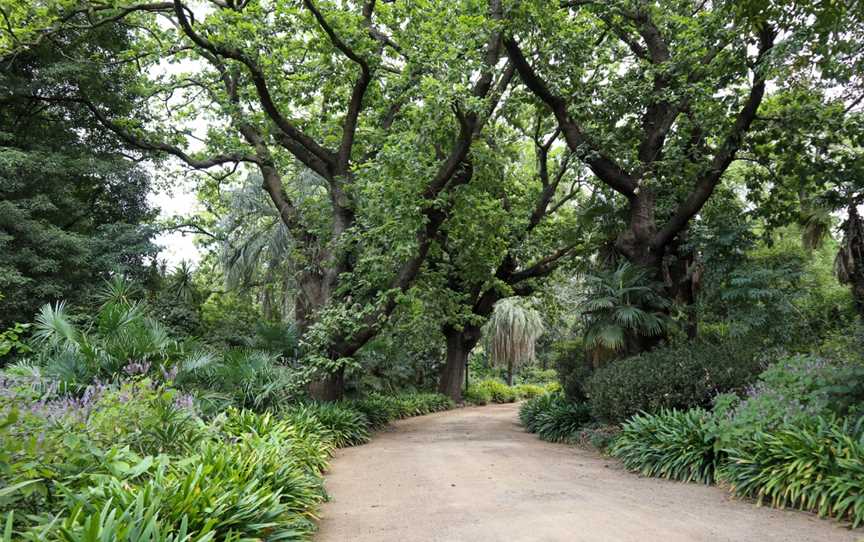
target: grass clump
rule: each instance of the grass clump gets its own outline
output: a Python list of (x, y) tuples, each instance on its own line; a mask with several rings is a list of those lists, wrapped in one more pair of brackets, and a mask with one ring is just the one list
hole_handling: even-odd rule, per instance
[(848, 420), (842, 421), (832, 417), (816, 417), (769, 432), (756, 432), (727, 450), (728, 458), (721, 470), (720, 476), (734, 494), (768, 502), (775, 507), (791, 507), (814, 512), (820, 516), (849, 520), (854, 528), (864, 524), (864, 433), (859, 419), (856, 426)]
[(644, 414), (636, 415), (623, 424), (621, 433), (611, 447), (610, 454), (622, 460), (626, 468), (645, 475), (675, 480), (713, 484), (721, 456), (715, 452), (715, 439), (707, 420), (711, 414), (701, 409), (692, 409), (686, 411), (664, 410), (657, 414)]
[(573, 442), (580, 430), (591, 420), (590, 407), (585, 403), (575, 403), (570, 401), (561, 393), (552, 393), (537, 397), (525, 403), (520, 410), (520, 420), (529, 432), (537, 433), (538, 437), (549, 442)]

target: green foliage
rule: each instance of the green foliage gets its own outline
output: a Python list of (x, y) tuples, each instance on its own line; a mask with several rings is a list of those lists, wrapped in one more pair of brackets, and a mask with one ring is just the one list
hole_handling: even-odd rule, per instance
[(559, 395), (552, 393), (547, 393), (528, 400), (520, 406), (519, 415), (520, 423), (530, 432), (534, 432), (536, 428), (535, 423), (538, 415), (543, 412), (550, 409), (552, 405), (560, 400)]
[(530, 399), (542, 395), (548, 391), (545, 387), (533, 384), (519, 384), (513, 387), (513, 391), (516, 396), (521, 399)]
[(519, 419), (529, 432), (536, 433), (543, 440), (554, 442), (573, 442), (576, 438), (578, 433), (591, 419), (590, 407), (585, 403), (574, 403), (561, 393), (548, 393), (527, 401), (520, 409)]
[[(325, 499), (321, 476), (335, 447), (365, 443), (369, 437), (367, 416), (354, 400), (337, 404), (301, 403), (274, 413), (229, 408), (206, 423), (193, 411), (191, 399), (167, 384), (157, 384), (141, 375), (109, 386), (99, 384), (88, 387), (80, 398), (64, 395), (44, 397), (41, 390), (56, 388), (35, 385), (31, 380), (9, 374), (2, 379), (0, 438), (3, 444), (0, 454), (0, 514), (13, 510), (10, 531), (21, 540), (89, 540), (180, 541), (257, 539), (307, 540), (313, 531), (314, 508)], [(392, 417), (408, 417), (453, 407), (451, 400), (435, 393), (366, 398), (365, 407), (392, 406)]]
[(303, 427), (320, 427), (326, 439), (338, 448), (363, 444), (370, 440), (369, 423), (366, 417), (361, 413), (345, 405), (336, 403), (307, 402), (284, 408), (280, 415), (294, 424)]
[(467, 402), (479, 405), (484, 405), (490, 402), (499, 403), (509, 403), (514, 402), (518, 398), (515, 390), (506, 384), (500, 381), (491, 379), (487, 379), (476, 383), (471, 383), (465, 392), (464, 397)]
[(577, 402), (584, 402), (588, 398), (584, 387), (592, 371), (587, 363), (582, 341), (577, 339), (570, 341), (563, 341), (555, 346), (553, 357), (556, 367), (559, 380), (566, 395), (570, 400)]
[(716, 394), (742, 389), (756, 378), (761, 368), (760, 362), (746, 345), (727, 343), (720, 345), (703, 342), (690, 342), (679, 345), (659, 348), (652, 351), (614, 362), (596, 371), (587, 382), (586, 387), (594, 416), (610, 422), (621, 422), (638, 412), (657, 413), (662, 409), (685, 409), (698, 406), (709, 407)]
[(685, 411), (663, 409), (653, 414), (638, 414), (625, 422), (611, 449), (612, 455), (621, 459), (626, 467), (646, 475), (704, 483), (723, 482), (737, 495), (755, 498), (779, 507), (793, 507), (852, 522), (856, 526), (864, 522), (863, 474), (864, 456), (864, 427), (861, 416), (860, 364), (831, 364), (817, 357), (799, 355), (781, 359), (763, 372), (741, 399), (729, 393), (718, 397), (712, 414), (698, 407)]
[[(0, 332), (0, 359), (10, 355), (22, 355), (33, 351), (24, 340), (24, 337), (28, 332), (31, 325), (16, 322), (10, 327)], [(4, 298), (0, 295), (0, 302)]]
[(297, 371), (283, 365), (279, 354), (266, 351), (246, 348), (224, 349), (219, 356), (203, 351), (187, 357), (179, 366), (176, 382), (182, 388), (191, 390), (195, 389), (200, 391), (200, 404), (206, 413), (215, 413), (229, 406), (252, 409), (258, 411), (272, 408), (301, 396), (303, 383), (301, 376)]
[(620, 459), (628, 469), (636, 471), (646, 476), (661, 477), (674, 480), (712, 484), (715, 480), (717, 468), (723, 457), (715, 451), (715, 439), (709, 423), (710, 413), (698, 408), (685, 411), (661, 409), (657, 414), (637, 414), (623, 424), (621, 433), (616, 439), (610, 450), (611, 455)]
[(455, 407), (451, 399), (443, 395), (435, 393), (412, 393), (408, 394), (394, 395), (371, 394), (363, 398), (345, 402), (347, 407), (359, 411), (367, 418), (370, 428), (378, 429), (392, 421), (408, 417), (427, 414), (451, 409)]
[[(167, 330), (149, 316), (143, 304), (123, 297), (115, 298), (108, 297), (97, 313), (90, 328), (83, 330), (74, 322), (64, 303), (43, 306), (36, 318), (32, 340), (38, 344), (34, 358), (44, 369), (45, 374), (71, 386), (86, 386), (97, 378), (110, 379), (126, 371), (142, 372), (168, 370), (185, 356), (182, 347), (168, 335)], [(108, 286), (106, 295), (113, 295), (123, 283), (114, 283)]]
[(768, 246), (753, 246), (750, 242), (740, 245), (736, 254), (707, 261), (708, 270), (704, 281), (705, 287), (699, 295), (700, 319), (705, 328), (725, 338), (766, 346), (775, 346), (805, 351), (836, 327), (848, 324), (853, 320), (854, 314), (849, 293), (832, 276), (832, 247), (828, 245), (810, 252), (802, 248), (793, 227), (775, 231)]
[[(77, 88), (86, 93), (96, 106), (115, 116), (135, 115), (134, 107), (123, 95), (135, 84), (135, 78), (120, 65), (96, 62), (92, 59), (125, 54), (130, 48), (129, 36), (113, 25), (89, 33), (79, 30), (66, 30), (34, 46), (4, 57), (0, 76), (0, 152), (0, 291), (6, 297), (0, 305), (0, 330), (18, 321), (29, 321), (40, 306), (65, 298), (76, 306), (88, 303), (104, 278), (114, 272), (141, 277), (146, 271), (146, 260), (156, 256), (158, 249), (152, 242), (156, 230), (147, 223), (156, 217), (147, 197), (152, 181), (146, 169), (133, 159), (135, 150), (99, 125), (85, 105), (72, 101)], [(49, 96), (53, 99), (37, 103), (36, 96)]]
[(665, 313), (669, 303), (650, 282), (648, 272), (625, 262), (613, 271), (592, 274), (585, 277), (586, 296), (580, 307), (586, 321), (584, 343), (587, 348), (594, 349), (601, 348), (615, 352), (628, 351), (638, 347), (639, 342), (644, 339), (661, 335), (670, 325)]
[(535, 343), (545, 330), (540, 313), (526, 305), (520, 298), (513, 297), (504, 299), (495, 304), (495, 309), (483, 329), (489, 346), (490, 360), (495, 365), (506, 367), (508, 382), (512, 384), (513, 373), (523, 364), (534, 359), (535, 355)]
[(749, 387), (742, 398), (729, 394), (719, 396), (715, 402), (719, 437), (723, 446), (730, 446), (754, 433), (773, 431), (787, 424), (798, 424), (812, 418), (834, 415), (860, 415), (864, 406), (864, 391), (862, 381), (864, 370), (863, 365), (834, 364), (825, 359), (809, 355), (799, 355), (781, 358), (762, 373), (753, 386)]
[(768, 432), (758, 431), (743, 437), (725, 450), (730, 457), (723, 467), (720, 475), (735, 494), (767, 501), (778, 507), (793, 507), (844, 520), (849, 519), (854, 528), (864, 523), (864, 436), (860, 420), (857, 425), (831, 417), (810, 417)]

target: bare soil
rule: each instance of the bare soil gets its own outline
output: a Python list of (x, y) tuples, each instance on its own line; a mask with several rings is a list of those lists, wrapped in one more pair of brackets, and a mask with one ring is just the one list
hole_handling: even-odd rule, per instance
[(785, 542), (864, 541), (864, 530), (852, 531), (835, 522), (802, 512), (778, 510), (735, 499), (721, 488), (639, 477), (624, 470), (615, 460), (579, 448), (542, 442), (518, 425), (516, 404), (461, 409), (397, 422), (366, 445), (340, 451), (325, 482), (332, 500), (322, 508), (318, 542), (392, 541), (397, 542), (559, 541), (578, 542), (780, 541)]

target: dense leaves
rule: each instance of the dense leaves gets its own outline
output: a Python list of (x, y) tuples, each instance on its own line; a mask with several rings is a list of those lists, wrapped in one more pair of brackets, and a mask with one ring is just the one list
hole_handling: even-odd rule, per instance
[(656, 413), (663, 409), (684, 409), (696, 406), (709, 407), (717, 394), (729, 391), (742, 390), (755, 379), (761, 369), (761, 362), (747, 346), (729, 343), (721, 345), (699, 342), (687, 342), (680, 345), (659, 348), (653, 351), (614, 362), (596, 372), (587, 380), (586, 390), (594, 415), (604, 420), (619, 423), (640, 412)]
[(647, 476), (653, 476), (676, 480), (709, 484), (714, 482), (718, 465), (718, 454), (715, 450), (714, 439), (706, 422), (711, 415), (702, 409), (692, 409), (687, 411), (664, 410), (652, 415), (644, 414), (633, 416), (622, 425), (622, 432), (610, 449), (610, 453), (621, 460), (626, 467)]

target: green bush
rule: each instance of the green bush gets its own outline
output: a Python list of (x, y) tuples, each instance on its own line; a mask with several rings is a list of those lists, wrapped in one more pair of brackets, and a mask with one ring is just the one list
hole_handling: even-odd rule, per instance
[(537, 433), (542, 440), (553, 442), (572, 442), (578, 431), (591, 420), (590, 409), (586, 403), (573, 403), (562, 394), (555, 393), (540, 396), (525, 403), (520, 410), (520, 420), (529, 432)]
[(392, 421), (400, 418), (401, 409), (398, 400), (394, 397), (375, 394), (371, 394), (363, 398), (346, 402), (346, 406), (355, 410), (363, 414), (366, 418), (369, 424), (370, 429), (375, 430), (382, 428)]
[(574, 403), (565, 398), (552, 403), (550, 408), (539, 413), (535, 419), (536, 433), (541, 440), (552, 442), (573, 442), (578, 431), (591, 420), (590, 407), (585, 403)]
[(446, 396), (435, 393), (411, 393), (391, 396), (376, 394), (371, 394), (363, 398), (343, 402), (346, 407), (362, 413), (366, 418), (371, 429), (378, 429), (395, 420), (413, 416), (422, 415), (455, 408), (455, 404)]
[(522, 425), (530, 432), (536, 432), (536, 427), (535, 422), (538, 415), (542, 412), (551, 408), (552, 403), (559, 400), (558, 394), (548, 393), (531, 399), (522, 404), (519, 411), (519, 418)]
[(542, 386), (531, 384), (521, 384), (513, 387), (513, 390), (516, 396), (521, 399), (529, 399), (545, 394), (547, 390)]
[(718, 394), (742, 389), (756, 378), (760, 370), (760, 362), (746, 349), (730, 344), (717, 345), (700, 342), (692, 342), (676, 346), (659, 348), (653, 351), (614, 362), (596, 371), (588, 381), (586, 387), (593, 413), (597, 418), (610, 422), (621, 422), (640, 412), (656, 413), (664, 409), (685, 409), (693, 407), (710, 407), (713, 398)]
[[(16, 510), (12, 525), (18, 539), (35, 540), (215, 540), (268, 537), (295, 538), (311, 534), (314, 507), (324, 499), (320, 473), (331, 449), (316, 436), (270, 416), (231, 410), (206, 426), (191, 412), (161, 428), (162, 434), (149, 434), (169, 409), (174, 391), (164, 387), (152, 388), (146, 379), (111, 387), (90, 388), (82, 398), (61, 397), (27, 410), (26, 416), (9, 411), (2, 426), (4, 450), (0, 456), (4, 485), (17, 488), (0, 496), (0, 511)], [(151, 451), (159, 455), (139, 455), (130, 448)], [(136, 416), (123, 417), (129, 404)], [(21, 446), (5, 446), (7, 437)], [(189, 425), (195, 433), (175, 428)], [(186, 443), (171, 442), (175, 439), (187, 439)], [(327, 434), (322, 424), (316, 429)]]
[(715, 400), (720, 446), (731, 445), (757, 432), (769, 432), (788, 424), (802, 422), (815, 417), (835, 415), (843, 416), (860, 413), (864, 402), (864, 366), (846, 364), (836, 365), (822, 358), (806, 355), (783, 357), (763, 372), (755, 383), (747, 388), (741, 398), (732, 394), (719, 395)]
[(585, 385), (592, 372), (586, 361), (582, 339), (576, 340), (562, 341), (554, 345), (553, 359), (555, 363), (560, 384), (568, 398), (576, 402), (583, 402), (587, 400)]
[(517, 394), (515, 390), (503, 382), (492, 379), (487, 379), (479, 382), (470, 384), (464, 395), (466, 402), (478, 405), (484, 405), (490, 402), (499, 403), (509, 403), (514, 402), (517, 398)]
[(218, 429), (219, 433), (230, 437), (239, 438), (251, 437), (276, 439), (282, 443), (284, 460), (294, 462), (310, 472), (321, 473), (325, 470), (332, 453), (335, 448), (325, 427), (316, 420), (304, 419), (305, 424), (292, 424), (289, 420), (280, 419), (271, 412), (260, 414), (247, 410), (239, 410), (231, 408), (213, 422)]
[(516, 381), (520, 384), (531, 384), (543, 387), (551, 382), (557, 381), (558, 375), (557, 371), (554, 369), (544, 369), (534, 365), (520, 367), (516, 376)]
[(714, 437), (709, 420), (711, 415), (705, 411), (697, 408), (686, 411), (662, 410), (656, 414), (644, 414), (636, 415), (623, 424), (621, 433), (611, 446), (610, 454), (622, 460), (626, 468), (645, 475), (683, 481), (692, 481), (707, 484), (713, 483), (721, 455), (715, 453)]
[(306, 402), (288, 407), (279, 414), (295, 426), (316, 429), (320, 426), (326, 439), (337, 448), (359, 445), (368, 442), (371, 438), (368, 419), (361, 412), (337, 403)]
[[(212, 533), (215, 540), (238, 539), (246, 537), (258, 538), (265, 533), (273, 539), (295, 538), (311, 534), (314, 528), (312, 511), (324, 498), (320, 479), (285, 459), (279, 439), (249, 436), (235, 443), (214, 441), (203, 446), (199, 452), (187, 460), (156, 469), (143, 484), (129, 484), (110, 477), (73, 497), (70, 512), (58, 529), (58, 534), (68, 540), (86, 539), (89, 530), (113, 514), (121, 517), (130, 510), (156, 508), (159, 523), (166, 531), (185, 530), (192, 534)], [(121, 525), (114, 528), (126, 529), (134, 527)]]
[(856, 428), (850, 421), (841, 421), (833, 417), (811, 417), (766, 433), (760, 431), (740, 440), (726, 451), (730, 457), (719, 474), (735, 494), (769, 501), (772, 505), (780, 507), (793, 507), (840, 519), (849, 519), (855, 528), (864, 522), (864, 433), (860, 419)]

